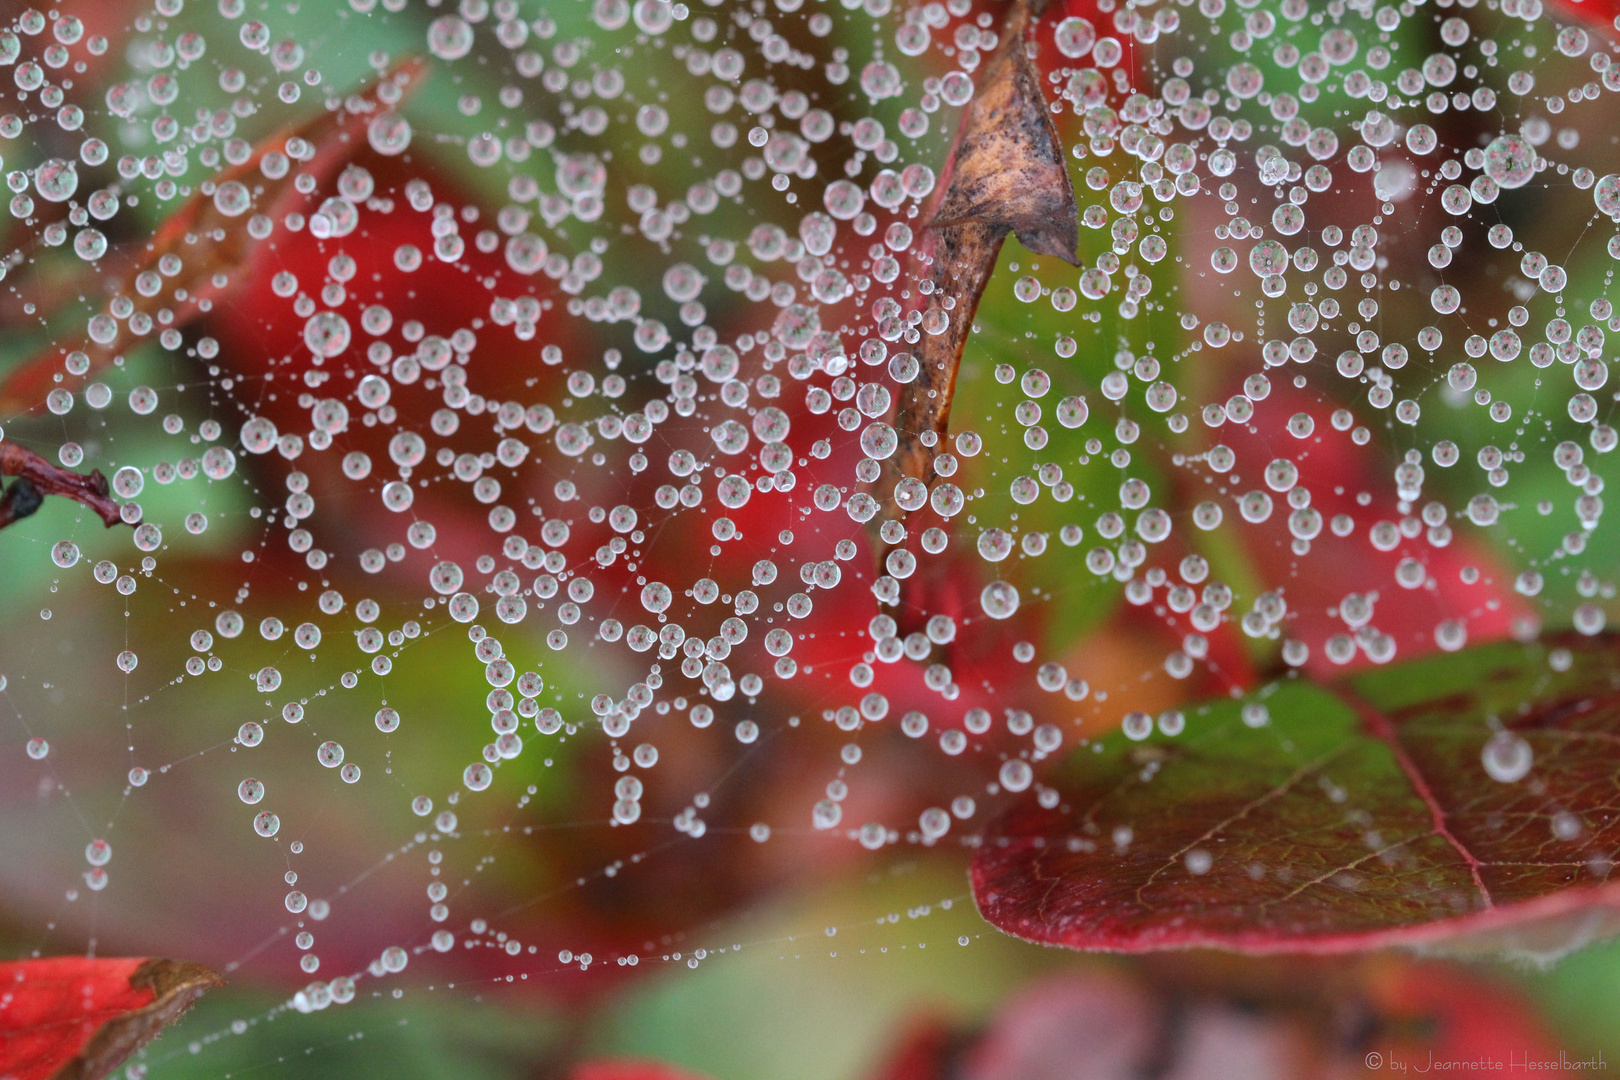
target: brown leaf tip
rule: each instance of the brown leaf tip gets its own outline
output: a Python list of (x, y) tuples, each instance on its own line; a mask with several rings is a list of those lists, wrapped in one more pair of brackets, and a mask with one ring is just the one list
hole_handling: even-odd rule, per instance
[(1022, 0), (1008, 16), (1001, 39), (967, 111), (949, 164), (950, 180), (930, 227), (940, 229), (974, 222), (1014, 232), (1022, 244), (1033, 253), (1055, 256), (1075, 265), (1079, 223), (1077, 203), (1059, 138), (1041, 90), (1039, 76), (1024, 47), (1031, 12)]
[(148, 989), (154, 994), (154, 1000), (146, 1006), (106, 1022), (75, 1057), (58, 1070), (52, 1080), (98, 1080), (109, 1075), (133, 1053), (182, 1016), (206, 990), (225, 984), (224, 980), (210, 969), (194, 963), (164, 959), (148, 959), (130, 975), (129, 984), (134, 989)]
[(132, 988), (151, 990), (155, 997), (154, 1006), (172, 994), (194, 988), (198, 995), (207, 989), (224, 985), (224, 978), (205, 966), (190, 962), (155, 958), (144, 961), (131, 975), (129, 981)]

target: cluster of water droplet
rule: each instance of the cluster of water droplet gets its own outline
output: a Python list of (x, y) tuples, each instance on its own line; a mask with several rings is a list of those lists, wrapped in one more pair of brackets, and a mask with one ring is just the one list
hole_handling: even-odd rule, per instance
[[(226, 720), (239, 751), (297, 737), (308, 707), (315, 762), (349, 785), (392, 773), (388, 748), (415, 724), (477, 720), (437, 784), (448, 802), (498, 786), (502, 764), (583, 732), (607, 741), (616, 776), (600, 800), (618, 826), (650, 828), (649, 799), (689, 838), (704, 836), (710, 795), (658, 790), (659, 741), (729, 739), (740, 754), (818, 715), (843, 741), (823, 798), (747, 835), (810, 825), (865, 845), (933, 844), (1006, 792), (1056, 806), (1038, 763), (1120, 721), (1131, 740), (1186, 730), (1182, 709), (1137, 709), (1133, 691), (1213, 673), (1211, 638), (1228, 633), (1294, 668), (1460, 648), (1500, 599), (1456, 600), (1418, 642), (1377, 629), (1376, 614), (1436, 585), (1430, 564), (1454, 544), (1511, 553), (1518, 633), (1605, 626), (1600, 455), (1614, 449), (1605, 336), (1620, 329), (1608, 292), (1620, 249), (1620, 165), (1601, 119), (1620, 78), (1607, 37), (1558, 21), (1536, 0), (1477, 3), (1124, 3), (1050, 15), (1034, 50), (1076, 183), (1083, 228), (1078, 272), (1009, 245), (966, 350), (948, 435), (904, 430), (897, 414), (967, 297), (934, 293), (927, 218), (959, 120), (1003, 25), (969, 3), (596, 1), (546, 13), (512, 0), (430, 3), (421, 19), (394, 0), (333, 7), (334, 43), (309, 47), (239, 0), (157, 0), (115, 57), (75, 15), (21, 14), (0, 40), (21, 104), (1, 118), (14, 223), (35, 237), (0, 265), (13, 275), (66, 249), (106, 288), (70, 319), (25, 302), (64, 351), (44, 400), (64, 467), (107, 467), (137, 554), (87, 526), (48, 549), (62, 581), (94, 550), (92, 577), (137, 607), (191, 559), (274, 566), (276, 584), (209, 581), (145, 613), (147, 635), (111, 650), (118, 673), (137, 685), (173, 634), (190, 646), (179, 681), (229, 682), (262, 716)], [(864, 748), (893, 730), (951, 760), (971, 749), (986, 761), (975, 792), (936, 792), (917, 817), (845, 822)], [(429, 636), (464, 632), (486, 712), (448, 685), (432, 719), (388, 704), (389, 677)], [(230, 355), (193, 323), (267, 286), (302, 347), (285, 358)], [(1091, 671), (1085, 641), (1123, 601), (1167, 640), (1146, 672)], [(483, 314), (446, 325), (431, 295), (373, 296), (372, 280), (457, 266)], [(271, 840), (307, 812), (244, 764), (233, 782), (253, 832)], [(1305, 588), (1330, 537), (1370, 556), (1352, 592), (1324, 599)], [(1489, 775), (1517, 780), (1524, 745), (1482, 732)], [(126, 276), (115, 236), (153, 237), (152, 255)], [(317, 250), (313, 271), (254, 259), (279, 245)], [(311, 1009), (354, 996), (345, 977), (305, 991)], [(324, 113), (328, 121), (256, 149), (247, 139)], [(96, 839), (84, 881), (102, 890), (112, 848)], [(285, 910), (318, 921), (330, 906), (293, 888)], [(926, 474), (894, 476), (888, 466), (920, 444)], [(1550, 463), (1572, 487), (1563, 505), (1541, 495)], [(444, 883), (427, 887), (435, 924), (448, 918)], [(407, 952), (390, 947), (371, 974), (402, 971)], [(419, 948), (449, 951), (456, 937), (441, 927)], [(457, 814), (441, 810), (431, 835), (455, 836)], [(432, 817), (434, 797), (406, 793), (415, 816)], [(361, 55), (372, 28), (395, 45)]]

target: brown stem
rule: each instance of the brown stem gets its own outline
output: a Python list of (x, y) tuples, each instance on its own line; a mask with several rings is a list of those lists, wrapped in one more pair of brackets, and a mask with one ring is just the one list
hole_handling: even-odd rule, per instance
[(1075, 262), (1080, 217), (1060, 142), (1026, 48), (1032, 21), (1045, 6), (1045, 0), (1016, 0), (1007, 14), (996, 50), (985, 66), (974, 97), (964, 113), (942, 180), (943, 194), (923, 238), (918, 257), (931, 289), (916, 354), (921, 369), (918, 378), (901, 392), (894, 422), (901, 441), (889, 479), (902, 475), (929, 480), (935, 448), (923, 443), (924, 432), (942, 440), (947, 428), (958, 369), (977, 306), (1006, 236), (1012, 232), (1029, 251)]
[(64, 496), (80, 503), (94, 511), (108, 528), (121, 522), (119, 505), (111, 496), (107, 480), (99, 470), (83, 475), (54, 465), (36, 453), (16, 443), (4, 442), (0, 444), (0, 476), (19, 477), (0, 498), (0, 528), (32, 515), (48, 495)]

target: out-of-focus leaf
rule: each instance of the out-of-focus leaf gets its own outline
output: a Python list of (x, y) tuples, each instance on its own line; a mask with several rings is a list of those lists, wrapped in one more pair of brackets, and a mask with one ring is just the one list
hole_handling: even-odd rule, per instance
[(1264, 700), (1215, 703), (1192, 711), (1185, 734), (1132, 743), (1122, 734), (1078, 754), (1059, 808), (1016, 808), (993, 827), (972, 865), (975, 896), (984, 915), (1005, 932), (1050, 945), (1135, 952), (1202, 945), (1256, 952), (1330, 953), (1473, 934), (1494, 947), (1556, 952), (1578, 919), (1583, 936), (1613, 920), (1612, 854), (1620, 825), (1611, 810), (1620, 718), (1615, 642), (1604, 639), (1492, 646), (1373, 671), (1334, 687), (1284, 681)]
[(1372, 1041), (1391, 1064), (1404, 1063), (1408, 1073), (1426, 1069), (1430, 1062), (1479, 1061), (1486, 1060), (1525, 1064), (1523, 1069), (1503, 1068), (1505, 1075), (1537, 1075), (1548, 1070), (1530, 1068), (1528, 1063), (1558, 1061), (1559, 1051), (1540, 1020), (1521, 997), (1503, 987), (1440, 964), (1390, 967), (1369, 978), (1370, 996), (1379, 1020)]
[(1567, 17), (1580, 20), (1592, 25), (1607, 29), (1612, 27), (1614, 18), (1620, 17), (1620, 5), (1613, 0), (1556, 0), (1554, 6)]
[(613, 1060), (580, 1063), (571, 1074), (572, 1080), (703, 1080), (695, 1074), (653, 1061), (629, 1060)]
[(186, 1011), (204, 991), (223, 982), (214, 972), (195, 964), (159, 959), (104, 959), (62, 957), (0, 964), (0, 1075), (9, 1080), (99, 1080)]
[[(1377, 474), (1390, 468), (1379, 450), (1350, 442), (1331, 429), (1322, 403), (1299, 389), (1280, 384), (1267, 390), (1263, 406), (1272, 416), (1314, 416), (1315, 432), (1286, 446), (1253, 425), (1227, 424), (1209, 437), (1232, 451), (1240, 471), (1253, 474), (1282, 465), (1297, 469), (1297, 486), (1311, 492), (1310, 508), (1291, 513), (1281, 509), (1237, 535), (1255, 585), (1276, 591), (1287, 605), (1286, 637), (1309, 647), (1301, 666), (1307, 674), (1320, 679), (1372, 666), (1379, 638), (1385, 638), (1409, 659), (1461, 644), (1461, 638), (1476, 644), (1505, 639), (1534, 619), (1532, 606), (1511, 589), (1512, 573), (1493, 550), (1474, 536), (1452, 536), (1448, 526), (1442, 543), (1432, 527), (1411, 537), (1399, 532), (1386, 551), (1367, 542), (1375, 521), (1392, 526), (1403, 519), (1398, 500), (1383, 491)], [(1298, 514), (1314, 514), (1318, 532), (1308, 542), (1309, 558), (1298, 554), (1293, 522)], [(1201, 497), (1202, 484), (1186, 482), (1183, 490), (1188, 502)], [(1337, 519), (1360, 523), (1344, 534), (1324, 525)], [(1194, 627), (1184, 614), (1177, 625), (1184, 632)], [(1356, 645), (1334, 657), (1331, 645)], [(1365, 603), (1365, 620), (1350, 612)], [(1212, 549), (1213, 560), (1230, 562)]]
[(957, 1030), (942, 1018), (925, 1017), (914, 1020), (897, 1041), (896, 1045), (873, 1076), (875, 1080), (931, 1080), (948, 1075), (952, 1060), (969, 1038), (967, 1032)]
[(1559, 1061), (1558, 1053), (1529, 1003), (1495, 983), (1443, 964), (1382, 960), (1352, 966), (1269, 962), (1262, 966), (1205, 959), (1188, 964), (1150, 966), (1133, 971), (1084, 971), (1038, 980), (1006, 1001), (980, 1031), (931, 1023), (915, 1028), (873, 1078), (882, 1080), (1117, 1080), (1147, 1075), (1178, 1078), (1243, 1077), (1248, 1080), (1361, 1076), (1390, 1067), (1418, 1072), (1457, 1067), (1459, 1062), (1498, 1063), (1507, 1075), (1526, 1075), (1516, 1063)]
[[(280, 220), (295, 211), (315, 210), (317, 196), (297, 189), (297, 177), (308, 175), (323, 180), (335, 175), (365, 145), (367, 127), (420, 83), (428, 67), (419, 57), (400, 62), (365, 90), (350, 96), (342, 108), (280, 131), (258, 143), (244, 162), (222, 171), (162, 224), (131, 261), (112, 293), (131, 298), (134, 313), (155, 317), (165, 308), (171, 315), (166, 325), (184, 327), (247, 279), (262, 245), (247, 228), (249, 212)], [(60, 358), (75, 347), (87, 349), (92, 373), (138, 341), (127, 321), (111, 321), (117, 332), (108, 340), (85, 343), (70, 339), (8, 373), (0, 384), (0, 413), (18, 412), (39, 405), (57, 377)], [(276, 180), (263, 171), (266, 157), (279, 155), (299, 139), (308, 147), (298, 169), (285, 169)], [(162, 287), (149, 294), (134, 287), (137, 276), (158, 272)]]

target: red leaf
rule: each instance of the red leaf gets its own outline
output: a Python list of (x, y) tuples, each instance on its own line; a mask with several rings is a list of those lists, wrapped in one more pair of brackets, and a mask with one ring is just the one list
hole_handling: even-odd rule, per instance
[(223, 982), (215, 973), (198, 965), (162, 959), (97, 959), (62, 957), (0, 964), (0, 1076), (8, 1080), (95, 1080), (108, 1074), (137, 1049), (185, 1012), (204, 991)]
[[(244, 280), (257, 280), (251, 272), (265, 245), (248, 234), (246, 217), (222, 212), (212, 192), (233, 181), (259, 189), (252, 210), (280, 222), (292, 211), (313, 211), (327, 193), (306, 193), (295, 187), (298, 176), (311, 175), (321, 182), (335, 175), (365, 146), (367, 125), (384, 103), (383, 92), (397, 102), (419, 85), (427, 71), (425, 61), (414, 57), (403, 60), (363, 90), (351, 95), (340, 110), (321, 114), (300, 125), (284, 129), (261, 141), (243, 163), (219, 172), (205, 189), (189, 199), (157, 229), (120, 277), (112, 293), (130, 298), (136, 312), (154, 316), (165, 308), (171, 313), (170, 325), (180, 329), (233, 294)], [(86, 378), (137, 341), (125, 322), (111, 340), (98, 344), (67, 340), (7, 373), (0, 381), (0, 411), (14, 412), (37, 408), (60, 375), (58, 360), (74, 348), (84, 348), (93, 363)], [(266, 154), (280, 151), (296, 136), (312, 146), (313, 155), (277, 180), (266, 179), (261, 167)], [(156, 267), (164, 257), (182, 256), (179, 273), (164, 276), (161, 290), (148, 297), (132, 286), (137, 276)]]
[(967, 1033), (958, 1031), (942, 1019), (930, 1017), (914, 1020), (873, 1075), (873, 1080), (931, 1080), (950, 1075), (953, 1060), (969, 1040)]
[(1620, 16), (1620, 4), (1613, 0), (1557, 0), (1554, 6), (1558, 9), (1559, 13), (1567, 18), (1580, 20), (1595, 28), (1611, 29), (1615, 18)]
[(1491, 945), (1555, 951), (1574, 933), (1589, 935), (1613, 922), (1620, 891), (1609, 879), (1620, 824), (1608, 807), (1620, 746), (1615, 641), (1605, 639), (1525, 645), (1506, 643), (1372, 671), (1335, 687), (1285, 680), (1263, 699), (1270, 717), (1262, 729), (1246, 726), (1239, 702), (1223, 701), (1192, 710), (1184, 735), (1132, 744), (1121, 735), (1077, 754), (1057, 810), (1018, 806), (992, 828), (971, 867), (975, 896), (986, 919), (1006, 932), (1045, 944), (1133, 952), (1202, 945), (1256, 952), (1334, 953), (1386, 945), (1428, 942), (1464, 933), (1485, 936)]
[[(1012, 1080), (1017, 1077), (1071, 1075), (1077, 1080), (1107, 1080), (1148, 1073), (1165, 1032), (1157, 1014), (1159, 1004), (1145, 988), (1128, 979), (1096, 974), (1055, 977), (1036, 984), (1004, 1003), (983, 1039), (965, 1053), (963, 1072), (977, 1080)], [(1066, 1061), (1074, 1071), (1063, 1068)]]
[(700, 1076), (659, 1062), (640, 1060), (604, 1060), (578, 1064), (571, 1075), (571, 1080), (704, 1080)]
[[(454, 205), (476, 205), (476, 199), (421, 161), (382, 156), (365, 147), (347, 159), (371, 173), (378, 195), (396, 201), (395, 210), (363, 214), (355, 231), (340, 239), (316, 237), (308, 228), (296, 233), (278, 232), (253, 252), (239, 285), (200, 322), (199, 329), (216, 338), (235, 378), (265, 381), (267, 390), (254, 409), (284, 432), (309, 431), (310, 409), (286, 380), (285, 358), (303, 352), (304, 317), (295, 316), (287, 300), (276, 295), (271, 282), (279, 271), (289, 271), (300, 281), (320, 280), (330, 259), (341, 250), (356, 261), (355, 280), (368, 282), (331, 306), (358, 328), (365, 308), (380, 303), (401, 316), (384, 335), (356, 335), (347, 351), (324, 362), (319, 396), (354, 402), (355, 387), (365, 376), (383, 371), (366, 358), (368, 344), (382, 340), (397, 355), (410, 356), (417, 346), (403, 335), (407, 317), (424, 325), (427, 334), (445, 337), (479, 324), (477, 353), (494, 376), (480, 385), (489, 396), (545, 400), (545, 390), (530, 390), (536, 379), (560, 380), (559, 369), (541, 361), (541, 344), (569, 345), (560, 323), (547, 320), (542, 340), (522, 341), (511, 328), (490, 324), (490, 282), (502, 282), (501, 288), (547, 300), (557, 290), (548, 279), (517, 276), (499, 250), (485, 253), (471, 244), (454, 263), (429, 256), (414, 272), (399, 268), (393, 254), (406, 243), (431, 253), (434, 241), (431, 215), (410, 209), (404, 191), (409, 180), (429, 181), (438, 198)], [(487, 508), (445, 491), (423, 491), (415, 511), (439, 524), (444, 559), (471, 560), (482, 550), (478, 533), (487, 517)], [(428, 392), (426, 379), (394, 386), (390, 402), (406, 425), (426, 425), (430, 415), (443, 405), (442, 392)], [(383, 546), (396, 537), (398, 523), (356, 508), (339, 526), (347, 547)], [(345, 450), (364, 451), (380, 462), (388, 460), (389, 429), (363, 426), (356, 419), (343, 434)], [(310, 471), (316, 489), (340, 493), (346, 486), (337, 455), (300, 458), (297, 467)], [(274, 454), (259, 459), (264, 470), (293, 468)], [(339, 542), (317, 522), (311, 524), (319, 543)], [(365, 508), (378, 507), (376, 491), (369, 491)], [(465, 433), (450, 445), (474, 446)], [(326, 191), (318, 186), (309, 198), (318, 200)], [(360, 500), (359, 490), (339, 497)]]
[[(1405, 516), (1379, 476), (1388, 477), (1395, 464), (1374, 446), (1358, 446), (1328, 425), (1327, 409), (1304, 392), (1281, 384), (1269, 391), (1264, 408), (1279, 417), (1303, 412), (1316, 418), (1316, 434), (1292, 446), (1280, 446), (1271, 432), (1234, 423), (1218, 430), (1219, 440), (1234, 451), (1241, 469), (1258, 472), (1268, 459), (1287, 458), (1298, 467), (1298, 485), (1312, 492), (1311, 507), (1324, 523), (1345, 515), (1357, 525), (1344, 537), (1325, 527), (1310, 542), (1309, 559), (1291, 554), (1293, 541), (1286, 509), (1239, 533), (1259, 584), (1282, 592), (1290, 611), (1287, 636), (1310, 647), (1304, 673), (1327, 678), (1372, 665), (1364, 650), (1355, 650), (1345, 667), (1330, 659), (1326, 646), (1331, 637), (1348, 635), (1349, 628), (1337, 609), (1352, 593), (1379, 600), (1369, 626), (1397, 641), (1401, 655), (1410, 658), (1437, 650), (1435, 633), (1442, 622), (1453, 619), (1465, 626), (1469, 642), (1476, 644), (1505, 639), (1533, 616), (1533, 608), (1510, 589), (1512, 574), (1488, 546), (1465, 536), (1449, 537), (1444, 544), (1400, 534), (1394, 547), (1384, 552), (1370, 545), (1367, 534), (1375, 521), (1398, 522)], [(1399, 588), (1395, 569), (1405, 559), (1423, 564), (1427, 574), (1417, 588)], [(1466, 566), (1477, 571), (1465, 579)]]
[[(1410, 1070), (1422, 1069), (1431, 1061), (1497, 1060), (1505, 1063), (1558, 1061), (1559, 1050), (1523, 999), (1508, 989), (1442, 966), (1429, 964), (1395, 969), (1375, 981), (1374, 998), (1387, 1027), (1395, 1028), (1404, 1020), (1408, 1029), (1428, 1037), (1397, 1040), (1387, 1048), (1391, 1062), (1404, 1062)], [(1506, 1075), (1533, 1075), (1527, 1070), (1508, 1070)]]

